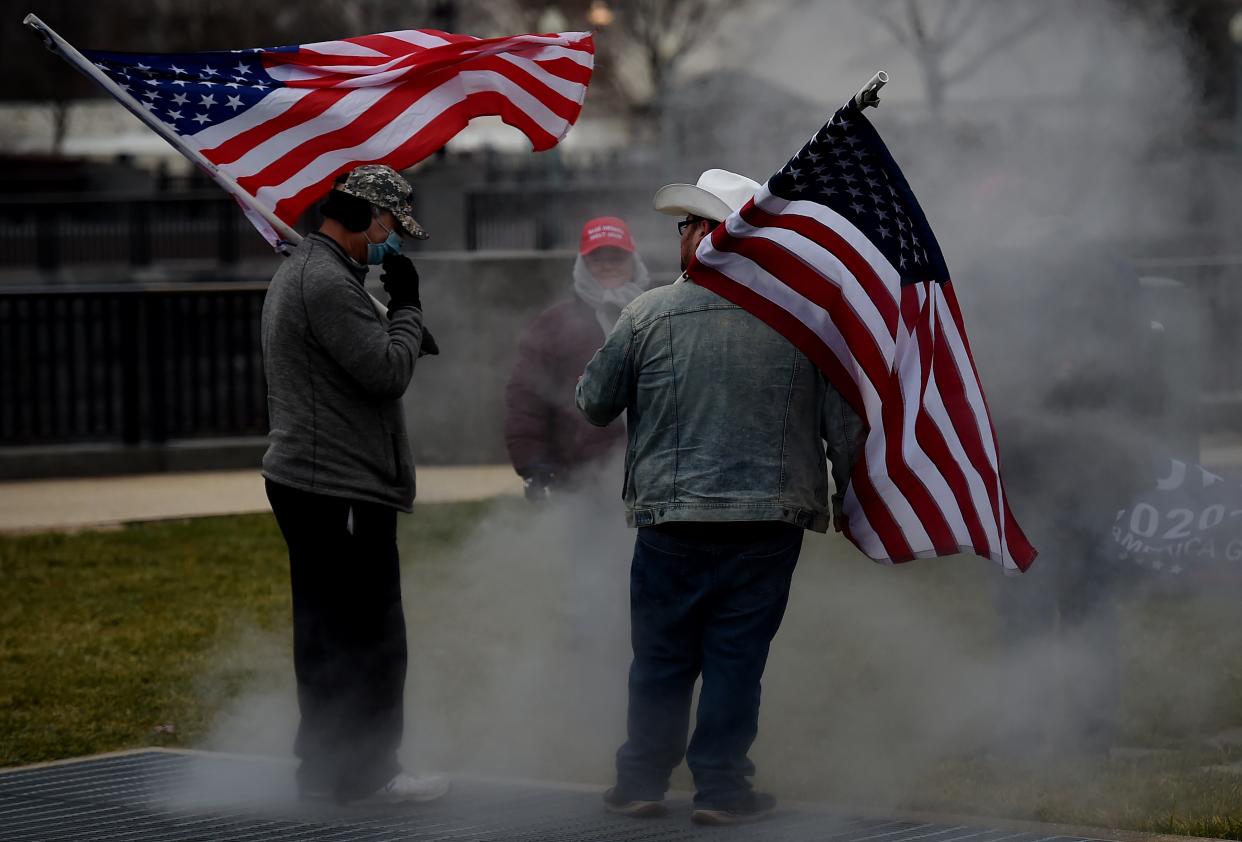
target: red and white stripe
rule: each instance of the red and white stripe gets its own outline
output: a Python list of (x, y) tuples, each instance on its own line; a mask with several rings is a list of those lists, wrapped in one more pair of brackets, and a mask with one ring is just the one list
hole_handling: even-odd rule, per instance
[(760, 317), (808, 355), (865, 419), (869, 430), (846, 493), (847, 536), (872, 559), (891, 563), (971, 551), (1013, 569), (1026, 570), (1036, 554), (1009, 511), (1001, 480), (997, 441), (951, 282), (902, 285), (900, 273), (860, 230), (830, 208), (815, 202), (782, 199), (763, 186), (747, 204), (704, 239), (689, 270), (690, 277)]
[(337, 175), (363, 163), (384, 163), (401, 171), (440, 149), (474, 117), (495, 115), (526, 134), (536, 151), (552, 148), (566, 135), (579, 116), (593, 69), (594, 45), (590, 34), (523, 35), (486, 39), (427, 30), (410, 30), (304, 45), (296, 51), (263, 53), (266, 73), (282, 85), (238, 116), (187, 137), (203, 154), (285, 222), (293, 224), (311, 203), (324, 195)]

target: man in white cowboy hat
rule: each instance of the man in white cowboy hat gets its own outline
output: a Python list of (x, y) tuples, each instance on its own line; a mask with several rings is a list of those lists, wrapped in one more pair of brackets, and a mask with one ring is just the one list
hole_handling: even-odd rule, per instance
[[(683, 276), (674, 285), (645, 292), (625, 308), (605, 344), (588, 365), (577, 387), (577, 404), (591, 422), (601, 426), (627, 410), (628, 440), (624, 496), (628, 523), (638, 529), (631, 571), (631, 626), (633, 658), (629, 676), (628, 738), (617, 754), (617, 784), (604, 795), (608, 810), (636, 817), (662, 814), (671, 771), (686, 757), (697, 787), (692, 821), (705, 824), (732, 824), (760, 819), (776, 806), (772, 795), (754, 791), (749, 780), (755, 770), (747, 755), (757, 732), (761, 680), (771, 642), (781, 623), (805, 529), (825, 533), (839, 507), (863, 424), (808, 358), (761, 320)], [(751, 197), (759, 185), (744, 176), (712, 168), (695, 183), (661, 187), (654, 197), (655, 210), (678, 217), (682, 269), (688, 266), (700, 241)], [(695, 730), (687, 748), (691, 694), (700, 675), (702, 686)], [(827, 464), (830, 459), (837, 492), (830, 499)]]

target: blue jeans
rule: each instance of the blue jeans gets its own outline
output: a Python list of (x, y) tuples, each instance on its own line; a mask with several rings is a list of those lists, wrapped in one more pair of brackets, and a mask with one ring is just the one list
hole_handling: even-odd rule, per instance
[[(804, 531), (787, 524), (678, 524), (638, 529), (631, 572), (631, 631), (634, 656), (629, 676), (628, 740), (617, 752), (618, 789), (629, 799), (660, 800), (668, 788), (671, 772), (685, 756), (695, 780), (697, 805), (724, 806), (748, 795), (754, 767), (747, 755), (757, 733), (761, 681), (771, 642), (782, 621)], [(694, 685), (700, 674), (703, 678), (695, 730), (687, 751), (690, 707)]]

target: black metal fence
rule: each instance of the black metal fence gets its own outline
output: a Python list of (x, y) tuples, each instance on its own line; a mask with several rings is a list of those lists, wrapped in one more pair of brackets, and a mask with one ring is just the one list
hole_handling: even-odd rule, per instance
[(658, 217), (650, 212), (651, 190), (640, 186), (621, 184), (574, 184), (576, 185), (477, 189), (467, 192), (465, 206), (466, 248), (471, 251), (525, 249), (542, 250), (577, 247), (583, 223), (590, 218), (606, 215), (627, 217), (641, 242), (644, 222), (658, 221)]
[(259, 342), (261, 308), (266, 283), (219, 284), (0, 290), (0, 442), (6, 445), (32, 445), (77, 442), (155, 443), (184, 438), (261, 435), (267, 431), (265, 391)]
[[(272, 252), (231, 199), (218, 190), (188, 193), (94, 198), (73, 194), (42, 194), (35, 196), (0, 196), (0, 271), (27, 270), (32, 274), (53, 275), (66, 268), (111, 265), (139, 267), (195, 261), (228, 266), (247, 258), (271, 257)], [(427, 246), (435, 250), (442, 243), (463, 243), (468, 250), (546, 250), (574, 247), (584, 220), (601, 215), (627, 215), (641, 242), (645, 233), (654, 242), (654, 233), (642, 229), (659, 221), (650, 211), (650, 189), (632, 184), (576, 184), (465, 188), (463, 219), (437, 219), (438, 225), (460, 226), (456, 237), (446, 230)], [(433, 194), (420, 199), (430, 205), (438, 201)]]
[(140, 268), (164, 261), (197, 260), (231, 265), (244, 257), (270, 256), (273, 250), (257, 235), (234, 201), (219, 191), (155, 196), (126, 196), (104, 199), (84, 198), (76, 194), (0, 197), (0, 269), (31, 268), (43, 273), (53, 273), (65, 266), (118, 263)]

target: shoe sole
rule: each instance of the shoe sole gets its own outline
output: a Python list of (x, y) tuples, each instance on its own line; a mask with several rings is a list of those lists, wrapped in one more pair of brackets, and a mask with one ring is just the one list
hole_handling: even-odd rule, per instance
[(714, 826), (727, 826), (757, 822), (771, 815), (775, 808), (751, 813), (743, 814), (712, 810), (694, 810), (691, 815), (691, 820), (694, 824)]
[(667, 807), (661, 802), (644, 802), (637, 805), (631, 805), (615, 806), (605, 803), (605, 809), (612, 814), (633, 818), (653, 818), (667, 815)]
[(419, 794), (410, 794), (397, 796), (378, 793), (369, 797), (353, 803), (363, 805), (415, 803), (425, 803), (437, 800), (447, 795), (451, 790), (451, 782), (446, 782), (444, 788), (433, 793)]

